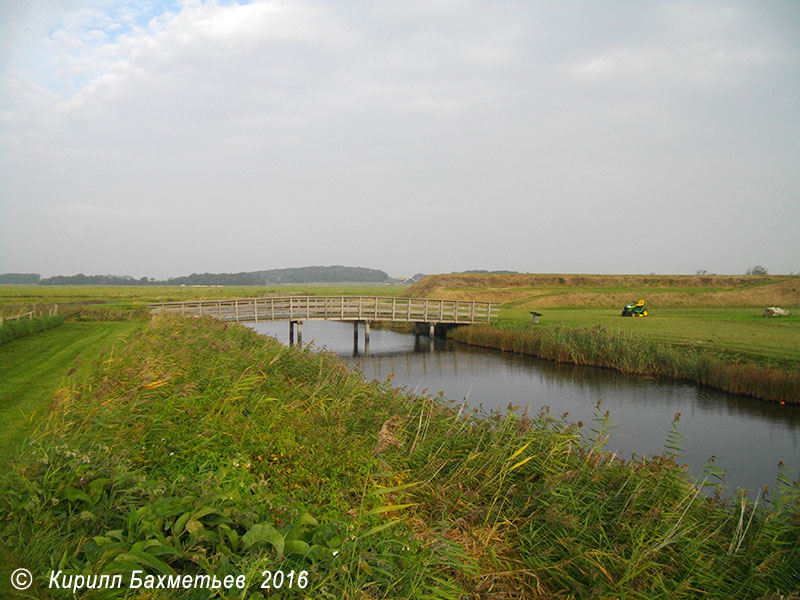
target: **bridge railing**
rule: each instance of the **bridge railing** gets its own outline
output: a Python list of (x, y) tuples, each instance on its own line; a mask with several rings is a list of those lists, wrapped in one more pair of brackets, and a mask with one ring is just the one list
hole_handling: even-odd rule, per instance
[(488, 322), (497, 317), (499, 304), (484, 302), (408, 298), (353, 296), (288, 296), (282, 297), (244, 298), (159, 303), (148, 305), (152, 314), (171, 313), (187, 316), (210, 316), (225, 320), (253, 322), (274, 321), (337, 320), (342, 321), (390, 321), (444, 323), (465, 323)]

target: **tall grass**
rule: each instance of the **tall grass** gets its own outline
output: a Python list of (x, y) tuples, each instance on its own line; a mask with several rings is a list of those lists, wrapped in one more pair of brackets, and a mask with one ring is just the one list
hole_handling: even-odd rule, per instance
[(13, 340), (28, 336), (55, 327), (64, 323), (64, 319), (63, 315), (54, 315), (52, 316), (44, 316), (31, 319), (23, 319), (16, 321), (5, 321), (0, 328), (0, 346)]
[[(584, 442), (577, 427), (547, 413), (492, 415), (459, 412), (432, 399), (407, 395), (385, 383), (368, 382), (333, 356), (283, 346), (243, 328), (211, 320), (164, 317), (154, 320), (141, 335), (99, 360), (85, 380), (74, 380), (58, 392), (49, 422), (0, 483), (0, 544), (35, 574), (53, 568), (72, 573), (125, 572), (137, 567), (153, 573), (247, 574), (252, 582), (264, 568), (308, 569), (311, 586), (278, 597), (345, 598), (756, 598), (797, 593), (800, 568), (800, 492), (785, 480), (755, 506), (739, 495), (730, 503), (704, 496), (671, 458), (659, 457), (626, 463), (602, 450), (610, 423), (598, 405), (592, 442)], [(190, 594), (153, 592), (149, 598), (184, 598)], [(670, 450), (680, 442), (677, 426), (667, 439)], [(255, 586), (241, 597), (260, 597)]]
[(562, 326), (544, 328), (507, 322), (496, 326), (476, 325), (455, 329), (450, 334), (452, 339), (464, 343), (581, 365), (589, 365), (615, 369), (623, 373), (647, 375), (664, 378), (691, 381), (732, 393), (743, 394), (766, 400), (791, 403), (800, 402), (800, 371), (769, 368), (747, 363), (731, 362), (692, 347), (676, 348), (645, 340), (624, 332), (610, 330), (606, 327), (578, 328)]

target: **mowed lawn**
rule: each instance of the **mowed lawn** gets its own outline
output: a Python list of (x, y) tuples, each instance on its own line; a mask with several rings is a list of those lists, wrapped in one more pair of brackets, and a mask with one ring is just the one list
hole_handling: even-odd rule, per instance
[(75, 367), (74, 375), (79, 376), (104, 351), (117, 341), (128, 337), (143, 326), (143, 321), (123, 322), (69, 322), (50, 330), (32, 335), (0, 346), (0, 467), (17, 454), (25, 438), (34, 430), (48, 410), (54, 393), (58, 388), (67, 372)]
[[(590, 327), (601, 325), (611, 330), (620, 330), (642, 338), (677, 346), (686, 345), (704, 348), (726, 356), (782, 368), (800, 368), (800, 315), (795, 311), (787, 317), (765, 318), (761, 308), (673, 308), (653, 309), (646, 318), (625, 318), (620, 316), (620, 309), (574, 308), (557, 308), (543, 309), (539, 326), (547, 327), (562, 324), (573, 327)], [(510, 308), (501, 310), (500, 317), (526, 322), (531, 321), (531, 316), (526, 310)]]

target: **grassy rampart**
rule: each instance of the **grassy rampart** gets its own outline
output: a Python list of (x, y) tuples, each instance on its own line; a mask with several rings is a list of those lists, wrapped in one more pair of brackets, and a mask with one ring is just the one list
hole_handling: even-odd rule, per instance
[[(492, 326), (464, 327), (452, 333), (453, 339), (467, 343), (567, 362), (612, 368), (624, 372), (691, 381), (767, 400), (800, 403), (800, 276), (579, 275), (519, 274), (501, 275), (455, 274), (428, 276), (407, 290), (406, 294), (458, 300), (489, 300), (502, 303), (501, 319)], [(650, 313), (646, 319), (620, 317), (622, 305), (643, 297)], [(763, 318), (763, 308), (774, 305), (790, 309), (790, 317)], [(532, 326), (530, 311), (543, 313), (540, 324)]]
[[(738, 494), (729, 504), (700, 494), (681, 467), (664, 457), (626, 463), (602, 451), (607, 425), (600, 408), (591, 443), (584, 443), (578, 429), (549, 414), (490, 416), (459, 414), (431, 399), (409, 396), (385, 384), (369, 383), (333, 356), (283, 346), (241, 327), (211, 320), (164, 317), (96, 363), (86, 379), (73, 379), (58, 392), (50, 419), (0, 482), (0, 545), (7, 553), (4, 570), (24, 566), (39, 576), (34, 593), (49, 598), (42, 575), (55, 568), (67, 574), (127, 573), (136, 568), (154, 574), (246, 574), (250, 590), (235, 597), (259, 597), (263, 569), (308, 570), (310, 585), (304, 592), (283, 590), (279, 597), (350, 598), (758, 598), (800, 592), (800, 492), (785, 481), (754, 505)], [(191, 593), (155, 590), (126, 597), (189, 598)], [(675, 448), (680, 439), (677, 431), (665, 432), (667, 448)], [(77, 598), (96, 597), (79, 590)]]
[(791, 275), (765, 276), (619, 275), (535, 274), (488, 275), (482, 274), (454, 274), (426, 276), (407, 290), (406, 294), (411, 296), (501, 302), (507, 307), (531, 310), (558, 307), (581, 307), (585, 308), (618, 307), (643, 296), (655, 308), (675, 308), (763, 307), (775, 305), (787, 307), (800, 307), (800, 277)]

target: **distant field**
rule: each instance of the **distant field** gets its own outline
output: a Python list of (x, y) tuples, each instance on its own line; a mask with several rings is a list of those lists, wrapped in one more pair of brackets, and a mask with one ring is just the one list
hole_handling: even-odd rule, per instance
[(321, 284), (287, 284), (264, 286), (235, 286), (213, 287), (178, 286), (49, 286), (27, 285), (0, 285), (0, 315), (10, 315), (33, 308), (35, 304), (59, 304), (62, 314), (83, 315), (88, 319), (94, 315), (101, 315), (124, 318), (125, 314), (136, 310), (136, 316), (141, 316), (148, 303), (214, 298), (257, 297), (272, 295), (364, 295), (400, 296), (408, 286), (351, 283)]
[[(261, 297), (271, 295), (356, 295), (405, 296), (502, 301), (501, 318), (526, 322), (530, 320), (530, 309), (545, 313), (540, 326), (548, 327), (558, 323), (576, 327), (604, 326), (631, 332), (638, 337), (672, 345), (701, 347), (731, 358), (786, 368), (800, 368), (800, 276), (637, 276), (615, 275), (476, 275), (431, 275), (413, 286), (362, 284), (290, 284), (263, 286), (200, 287), (180, 286), (0, 286), (0, 314), (7, 315), (55, 302), (69, 320), (107, 320), (141, 318), (145, 316), (147, 303), (205, 298)], [(651, 315), (645, 319), (625, 319), (619, 316), (622, 305), (640, 297), (645, 298)], [(762, 316), (763, 306), (781, 305), (796, 314), (770, 320)]]

